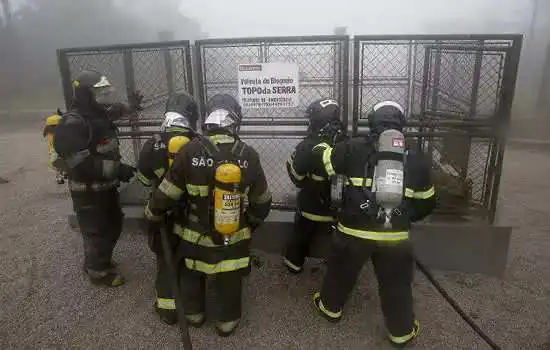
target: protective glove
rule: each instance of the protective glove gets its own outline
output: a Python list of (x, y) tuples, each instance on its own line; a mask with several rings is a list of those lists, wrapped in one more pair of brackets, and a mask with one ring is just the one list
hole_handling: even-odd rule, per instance
[(129, 182), (130, 180), (135, 174), (137, 170), (133, 167), (126, 164), (120, 164), (118, 171), (118, 179), (123, 182)]
[(130, 107), (131, 108), (136, 111), (141, 111), (144, 109), (141, 105), (143, 101), (144, 97), (144, 96), (140, 91), (136, 91), (134, 92), (128, 96), (128, 100)]

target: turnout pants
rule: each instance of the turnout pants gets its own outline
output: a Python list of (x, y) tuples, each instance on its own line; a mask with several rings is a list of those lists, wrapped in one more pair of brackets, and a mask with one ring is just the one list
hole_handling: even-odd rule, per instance
[(295, 215), (294, 228), (292, 233), (289, 237), (285, 249), (284, 257), (288, 265), (289, 262), (295, 271), (301, 269), (307, 256), (309, 256), (310, 248), (314, 238), (319, 234), (331, 233), (331, 226), (332, 222), (322, 221), (313, 221), (303, 216), (297, 211)]
[(379, 287), (379, 295), (387, 329), (392, 336), (398, 337), (410, 334), (414, 326), (414, 320), (412, 290), (413, 269), (414, 265), (410, 241), (405, 241), (397, 243), (367, 240), (350, 236), (338, 231), (334, 240), (331, 254), (328, 261), (328, 268), (322, 284), (321, 297), (322, 308), (334, 314), (340, 314), (355, 284), (362, 267), (367, 260), (372, 259), (373, 264)]
[[(165, 254), (162, 246), (161, 233), (149, 230), (148, 235), (148, 241), (150, 249), (155, 253), (157, 268), (157, 272), (155, 282), (155, 286), (157, 297), (157, 307), (160, 309), (171, 310), (175, 310), (175, 293), (173, 290), (173, 280), (174, 276), (171, 276), (169, 268), (166, 262)], [(166, 222), (162, 230), (166, 230), (168, 239), (171, 247), (174, 254), (180, 238), (172, 232), (173, 224), (172, 218), (169, 218)]]
[[(213, 275), (214, 288), (216, 293), (217, 317), (217, 322), (226, 322), (239, 320), (241, 317), (242, 293), (242, 283), (243, 275), (242, 271), (238, 271), (224, 272)], [(183, 300), (182, 304), (186, 315), (193, 315), (205, 312), (206, 286), (207, 275), (201, 272), (189, 269), (183, 262), (180, 265), (180, 282)]]
[(119, 200), (119, 194), (116, 188), (98, 192), (81, 192), (71, 191), (71, 195), (73, 202), (73, 207), (77, 217), (80, 230), (83, 239), (84, 251), (84, 266), (89, 274), (97, 273), (101, 274), (109, 271), (112, 266), (112, 257), (113, 251), (122, 231), (123, 215)]

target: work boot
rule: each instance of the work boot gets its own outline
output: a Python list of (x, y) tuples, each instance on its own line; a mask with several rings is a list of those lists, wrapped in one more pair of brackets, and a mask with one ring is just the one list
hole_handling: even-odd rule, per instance
[(124, 284), (125, 281), (123, 276), (116, 272), (115, 268), (112, 267), (105, 271), (97, 271), (89, 269), (86, 269), (86, 273), (89, 277), (92, 283), (96, 285), (104, 285), (110, 287), (118, 287)]
[(65, 180), (63, 176), (64, 175), (58, 174), (56, 176), (56, 183), (60, 185), (61, 185), (65, 183)]
[(202, 313), (197, 313), (199, 314), (187, 315), (185, 316), (188, 324), (193, 327), (198, 328), (199, 328), (204, 324), (205, 320), (205, 315)]
[(394, 348), (399, 349), (405, 348), (406, 346), (410, 345), (413, 340), (418, 336), (420, 328), (419, 327), (419, 322), (415, 319), (413, 329), (411, 333), (407, 335), (398, 337), (393, 336), (390, 334), (388, 335), (388, 339)]
[(225, 322), (220, 322), (216, 325), (216, 329), (219, 336), (224, 337), (226, 337), (230, 335), (234, 332), (238, 325), (240, 321), (240, 319), (237, 320)]
[(298, 266), (294, 264), (286, 258), (283, 258), (283, 262), (288, 271), (292, 274), (298, 274), (303, 271), (303, 267), (299, 266)]
[(160, 318), (162, 322), (166, 323), (168, 325), (173, 325), (177, 323), (178, 321), (177, 314), (176, 310), (167, 309), (163, 309), (159, 308), (157, 302), (154, 302), (153, 307), (154, 311), (157, 313)]
[(317, 310), (324, 318), (333, 323), (336, 323), (340, 321), (342, 317), (342, 311), (336, 312), (329, 311), (322, 303), (321, 299), (320, 292), (316, 292), (313, 297), (313, 301), (314, 305)]

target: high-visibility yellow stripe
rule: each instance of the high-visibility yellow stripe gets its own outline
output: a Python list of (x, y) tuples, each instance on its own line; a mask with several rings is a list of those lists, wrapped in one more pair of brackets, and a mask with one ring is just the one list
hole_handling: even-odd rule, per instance
[(293, 177), (298, 181), (300, 181), (304, 180), (305, 176), (306, 175), (302, 175), (298, 174), (293, 165), (293, 164), (292, 160), (288, 160), (287, 163), (289, 166), (290, 172)]
[(217, 144), (231, 143), (235, 142), (235, 138), (227, 135), (212, 135), (207, 137), (213, 142)]
[(283, 263), (288, 267), (297, 272), (301, 271), (302, 269), (302, 267), (296, 265), (291, 262), (286, 258), (283, 258)]
[[(174, 228), (174, 233), (184, 240), (199, 246), (210, 247), (217, 247), (221, 246), (214, 243), (210, 237), (205, 234), (200, 233), (181, 226), (175, 223)], [(229, 238), (227, 245), (231, 245), (247, 239), (251, 238), (250, 228), (244, 228), (232, 234)]]
[(407, 231), (388, 232), (360, 230), (351, 228), (345, 226), (338, 222), (337, 228), (342, 232), (349, 235), (364, 239), (380, 241), (396, 241), (407, 240), (409, 237), (409, 232)]
[(413, 322), (415, 323), (415, 327), (413, 328), (412, 332), (406, 335), (402, 336), (396, 337), (390, 334), (388, 336), (391, 341), (397, 344), (401, 344), (405, 343), (409, 341), (417, 336), (420, 330), (419, 322), (416, 320)]
[(416, 191), (410, 188), (406, 188), (405, 191), (405, 197), (415, 199), (426, 199), (430, 198), (435, 195), (435, 190), (434, 185), (427, 190), (423, 191)]
[(250, 202), (258, 204), (261, 204), (269, 202), (271, 199), (272, 201), (272, 196), (271, 192), (267, 189), (261, 195), (250, 198)]
[(166, 179), (164, 179), (159, 186), (158, 189), (163, 193), (169, 197), (175, 200), (179, 200), (182, 195), (184, 191)]
[(162, 298), (157, 298), (157, 306), (159, 309), (170, 310), (174, 310), (176, 309), (175, 300), (176, 299)]
[(435, 195), (435, 190), (434, 185), (427, 190), (423, 191), (415, 191), (414, 196), (415, 199), (427, 199)]
[(160, 216), (154, 215), (151, 211), (149, 207), (149, 205), (148, 204), (145, 208), (145, 209), (144, 213), (147, 219), (151, 221), (159, 221), (164, 217)]
[(314, 174), (309, 174), (309, 176), (312, 180), (322, 182), (322, 181), (326, 181), (327, 179), (327, 178)]
[(329, 310), (324, 306), (320, 297), (320, 292), (316, 292), (313, 297), (314, 300), (319, 300), (319, 310), (331, 318), (337, 319), (341, 317), (343, 312), (342, 311), (334, 312), (333, 312)]
[(145, 175), (138, 171), (136, 175), (137, 179), (144, 185), (147, 186), (151, 186), (151, 182)]
[(335, 175), (335, 172), (333, 166), (331, 162), (331, 158), (333, 149), (329, 147), (324, 150), (323, 154), (322, 159), (326, 172), (329, 177)]
[(165, 174), (166, 170), (162, 167), (154, 170), (154, 174), (159, 178), (160, 178)]
[(312, 221), (319, 222), (332, 222), (336, 220), (333, 216), (323, 216), (305, 212), (302, 211), (301, 214), (303, 217), (308, 219)]
[(356, 186), (360, 187), (363, 186), (368, 187), (372, 186), (372, 178), (371, 178), (351, 177), (347, 179), (349, 180), (348, 186), (350, 182), (352, 186)]
[(185, 263), (187, 268), (207, 274), (213, 274), (226, 272), (233, 271), (241, 269), (248, 267), (250, 261), (250, 257), (246, 257), (238, 259), (224, 260), (216, 264), (209, 264), (202, 261), (185, 258)]
[(209, 193), (209, 186), (205, 185), (199, 185), (187, 184), (186, 187), (187, 190), (190, 195), (193, 196), (208, 197)]

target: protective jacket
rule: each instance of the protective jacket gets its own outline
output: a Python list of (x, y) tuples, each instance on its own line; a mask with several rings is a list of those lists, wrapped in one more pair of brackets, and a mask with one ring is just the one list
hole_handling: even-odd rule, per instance
[(161, 182), (176, 156), (177, 153), (170, 149), (169, 150), (170, 142), (176, 136), (179, 142), (178, 146), (193, 139), (195, 133), (188, 130), (171, 130), (160, 134), (157, 134), (150, 139), (146, 141), (141, 150), (137, 168), (137, 178), (144, 186), (151, 187), (149, 186), (157, 187)]
[[(185, 146), (177, 155), (175, 161), (166, 176), (152, 196), (145, 210), (148, 220), (160, 220), (165, 213), (177, 204), (185, 206), (187, 214), (177, 216), (173, 231), (183, 240), (179, 243), (177, 256), (184, 257), (187, 268), (207, 274), (213, 274), (239, 270), (246, 274), (249, 270), (249, 246), (252, 230), (258, 226), (268, 215), (271, 203), (271, 196), (257, 152), (237, 137), (219, 132), (197, 137)], [(247, 205), (241, 206), (241, 211), (238, 230), (228, 241), (224, 241), (220, 234), (213, 229), (213, 203), (214, 173), (217, 162), (229, 155), (233, 155), (242, 172), (240, 192), (245, 194)]]
[(301, 215), (313, 221), (320, 222), (329, 222), (335, 220), (334, 213), (331, 207), (331, 183), (322, 164), (314, 161), (311, 156), (311, 151), (313, 147), (323, 141), (319, 137), (312, 135), (307, 137), (299, 143), (286, 164), (288, 174), (291, 180), (300, 190), (298, 194), (297, 203), (298, 210)]
[(70, 111), (65, 113), (55, 132), (54, 146), (55, 150), (63, 162), (63, 166), (68, 173), (70, 190), (80, 192), (95, 192), (115, 189), (119, 184), (119, 169), (121, 165), (120, 161), (119, 142), (117, 138), (118, 131), (112, 120), (124, 113), (124, 109), (111, 110), (110, 115), (106, 110), (88, 105), (84, 105), (75, 100)]
[(339, 217), (338, 229), (345, 234), (365, 239), (380, 241), (398, 241), (408, 239), (411, 223), (422, 219), (429, 215), (436, 205), (435, 189), (430, 176), (431, 168), (431, 162), (421, 154), (415, 154), (409, 151), (405, 158), (405, 178), (404, 201), (393, 213), (391, 222), (392, 228), (385, 228), (382, 221), (377, 218), (376, 202), (372, 193), (374, 168), (376, 164), (375, 155), (374, 139), (370, 137), (359, 137), (337, 144), (334, 148), (327, 145), (322, 147), (322, 161), (326, 176), (341, 174), (347, 177), (344, 190), (342, 207)]

